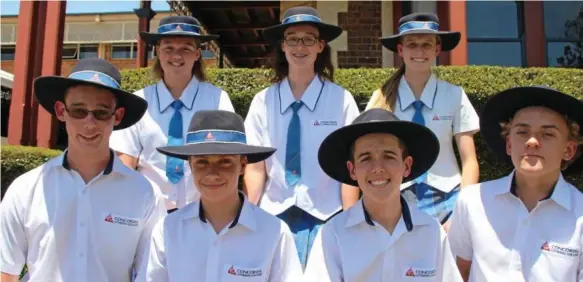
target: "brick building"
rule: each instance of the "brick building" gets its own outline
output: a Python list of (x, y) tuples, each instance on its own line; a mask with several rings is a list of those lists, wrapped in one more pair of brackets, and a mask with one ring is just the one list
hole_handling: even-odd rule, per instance
[[(65, 27), (62, 54), (62, 60), (61, 75), (68, 75), (78, 59), (99, 57), (108, 60), (121, 69), (136, 68), (138, 29), (138, 18), (133, 12), (122, 12), (120, 13), (104, 13), (68, 14), (65, 19)], [(14, 67), (14, 60), (16, 47), (17, 15), (1, 16), (1, 69), (12, 74)], [(173, 14), (169, 11), (159, 11), (151, 21), (150, 30), (155, 31), (161, 18)], [(203, 55), (206, 65), (212, 67), (216, 66), (217, 59), (213, 52), (205, 50)], [(148, 53), (148, 65), (152, 65), (155, 52), (150, 46)]]
[(183, 6), (182, 12), (198, 17), (210, 32), (220, 34), (223, 51), (236, 67), (259, 67), (265, 64), (265, 59), (269, 53), (269, 46), (260, 36), (261, 29), (279, 22), (284, 11), (290, 7), (306, 4), (317, 9), (324, 21), (339, 25), (345, 29), (344, 33), (332, 43), (334, 64), (339, 68), (380, 67), (392, 67), (400, 64), (399, 57), (382, 48), (377, 38), (394, 34), (400, 17), (413, 12), (434, 12), (440, 17), (441, 28), (461, 31), (463, 40), (453, 52), (442, 54), (438, 61), (439, 65), (494, 65), (524, 67), (535, 66), (570, 66), (577, 65), (571, 58), (581, 52), (583, 37), (583, 2), (579, 1), (352, 1), (262, 1), (258, 2), (244, 1), (170, 1), (170, 6)]

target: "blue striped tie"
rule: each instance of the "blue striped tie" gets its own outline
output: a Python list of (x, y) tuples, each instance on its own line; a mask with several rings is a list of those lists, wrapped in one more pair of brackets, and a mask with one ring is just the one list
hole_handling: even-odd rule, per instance
[[(420, 124), (425, 126), (425, 121), (423, 116), (422, 113), (423, 106), (423, 102), (419, 100), (417, 100), (413, 102), (413, 107), (415, 108), (415, 112), (412, 121), (415, 123)], [(427, 173), (425, 173), (415, 179), (415, 183), (420, 183), (424, 182), (427, 176)]]
[[(178, 146), (183, 145), (183, 121), (182, 116), (180, 110), (183, 106), (183, 104), (180, 100), (176, 100), (170, 105), (175, 111), (170, 121), (168, 133), (168, 146)], [(170, 182), (174, 184), (178, 183), (182, 179), (183, 175), (183, 167), (184, 165), (183, 160), (173, 157), (167, 156), (166, 167), (166, 175)]]
[(290, 106), (293, 110), (293, 114), (288, 129), (286, 150), (285, 171), (286, 180), (287, 184), (293, 187), (298, 183), (301, 176), (301, 156), (300, 152), (301, 128), (298, 110), (302, 107), (303, 103), (300, 101), (296, 101)]

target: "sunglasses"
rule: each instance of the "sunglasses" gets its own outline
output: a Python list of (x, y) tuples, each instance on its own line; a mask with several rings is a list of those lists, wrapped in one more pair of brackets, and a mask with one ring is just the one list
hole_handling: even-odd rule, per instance
[(318, 38), (313, 36), (306, 36), (299, 38), (300, 37), (291, 36), (284, 39), (285, 43), (289, 46), (294, 46), (298, 45), (300, 41), (301, 41), (304, 46), (313, 46), (318, 40)]
[(89, 113), (92, 113), (94, 118), (101, 121), (106, 121), (110, 119), (115, 113), (115, 111), (111, 111), (105, 110), (100, 109), (91, 111), (83, 108), (74, 108), (70, 109), (65, 106), (66, 111), (68, 112), (69, 116), (75, 119), (83, 119), (88, 116)]

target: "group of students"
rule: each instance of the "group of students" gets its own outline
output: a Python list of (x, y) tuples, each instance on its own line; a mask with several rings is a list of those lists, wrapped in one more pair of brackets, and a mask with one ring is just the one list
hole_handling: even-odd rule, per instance
[[(272, 85), (255, 95), (245, 119), (235, 113), (228, 94), (206, 81), (199, 45), (219, 36), (202, 34), (199, 22), (193, 17), (173, 16), (162, 19), (156, 33), (140, 33), (141, 38), (156, 47), (157, 55), (153, 70), (160, 81), (132, 94), (122, 90), (119, 70), (101, 59), (80, 60), (68, 77), (44, 76), (35, 81), (35, 95), (41, 106), (66, 124), (69, 148), (61, 155), (15, 179), (0, 205), (0, 281), (16, 281), (25, 264), (31, 281), (380, 281), (583, 281), (583, 194), (562, 178), (565, 173), (582, 173), (582, 149), (583, 102), (551, 88), (531, 86), (507, 89), (488, 99), (480, 119), (462, 88), (438, 79), (430, 70), (440, 52), (453, 50), (460, 40), (460, 32), (440, 31), (437, 16), (428, 13), (406, 15), (399, 21), (399, 34), (381, 39), (382, 46), (400, 55), (405, 63), (373, 95), (362, 114), (350, 92), (335, 83), (329, 43), (343, 33), (340, 27), (323, 22), (314, 8), (296, 7), (286, 10), (281, 24), (265, 29), (262, 36), (274, 46)], [(473, 135), (479, 131), (491, 151), (515, 167), (507, 177), (478, 184), (479, 170)], [(454, 138), (461, 161), (460, 171), (453, 145)]]

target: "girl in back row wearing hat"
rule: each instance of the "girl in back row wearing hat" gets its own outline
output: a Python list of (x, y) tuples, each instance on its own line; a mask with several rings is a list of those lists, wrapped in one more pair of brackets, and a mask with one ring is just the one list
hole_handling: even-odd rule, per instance
[(328, 43), (338, 37), (343, 31), (340, 27), (328, 24), (322, 22), (316, 10), (310, 7), (294, 7), (285, 12), (282, 24), (264, 30), (263, 37), (273, 45), (273, 85), (259, 92), (253, 99), (245, 122), (249, 143), (253, 145), (277, 147), (278, 151), (264, 162), (248, 165), (245, 175), (245, 188), (252, 203), (258, 204), (269, 213), (277, 215), (287, 223), (295, 235), (296, 244), (302, 265), (305, 265), (311, 245), (320, 225), (342, 209), (343, 205), (350, 205), (358, 200), (358, 188), (345, 185), (340, 193), (341, 184), (327, 176), (321, 169), (317, 161), (317, 148), (324, 138), (335, 129), (351, 122), (359, 113), (355, 100), (349, 92), (333, 82), (334, 69), (331, 60), (331, 50)]
[(148, 101), (148, 111), (138, 123), (127, 129), (113, 133), (111, 137), (111, 147), (120, 154), (122, 161), (130, 167), (138, 170), (161, 190), (166, 199), (166, 207), (171, 212), (198, 198), (197, 189), (193, 186), (192, 175), (188, 166), (182, 160), (162, 155), (154, 148), (169, 145), (180, 145), (184, 143), (184, 137), (188, 124), (194, 113), (200, 110), (209, 110), (220, 109), (234, 112), (232, 104), (226, 92), (206, 82), (203, 60), (201, 54), (201, 44), (209, 41), (218, 39), (218, 35), (201, 35), (200, 24), (195, 18), (186, 16), (169, 16), (161, 20), (156, 33), (140, 32), (141, 38), (149, 44), (155, 46), (157, 54), (153, 68), (153, 72), (159, 81), (134, 93)]
[(244, 194), (238, 191), (239, 176), (243, 173), (248, 164), (260, 162), (272, 155), (276, 148), (247, 145), (243, 118), (233, 112), (213, 110), (197, 112), (190, 123), (185, 145), (157, 148), (162, 154), (188, 161), (194, 176), (194, 181), (201, 195), (200, 201), (193, 202), (171, 214), (158, 222), (152, 233), (149, 257), (140, 270), (136, 281), (160, 282), (203, 281), (207, 282), (234, 281), (296, 282), (302, 280), (302, 273), (292, 234), (289, 228), (284, 222), (249, 202)]
[[(383, 108), (394, 112), (399, 118), (422, 124), (429, 128), (438, 136), (440, 144), (440, 153), (434, 166), (425, 174), (414, 180), (402, 185), (402, 192), (407, 199), (417, 203), (420, 208), (436, 218), (447, 228), (459, 190), (466, 185), (477, 183), (479, 176), (479, 170), (473, 136), (479, 129), (479, 117), (462, 88), (439, 79), (432, 73), (431, 68), (440, 52), (453, 50), (460, 41), (460, 33), (439, 31), (439, 20), (435, 14), (411, 14), (399, 19), (399, 34), (380, 40), (385, 48), (398, 53), (403, 60), (403, 64), (384, 84), (381, 89), (374, 92), (366, 108)], [(452, 142), (453, 137), (455, 137), (462, 165), (461, 176), (457, 163)]]

